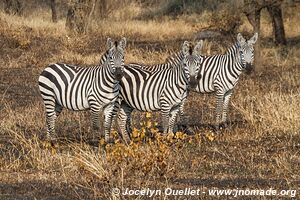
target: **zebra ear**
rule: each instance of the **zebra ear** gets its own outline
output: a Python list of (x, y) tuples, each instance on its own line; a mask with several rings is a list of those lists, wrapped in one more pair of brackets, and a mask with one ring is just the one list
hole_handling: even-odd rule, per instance
[(124, 36), (119, 42), (118, 47), (122, 48), (124, 50), (126, 46), (126, 39)]
[(241, 45), (245, 43), (246, 41), (240, 32), (239, 34), (238, 32), (237, 39), (237, 40)]
[(109, 49), (113, 48), (114, 44), (114, 43), (111, 38), (108, 38), (107, 41), (107, 45), (108, 49)]
[(195, 46), (193, 51), (193, 55), (200, 55), (202, 51), (203, 45), (203, 40), (199, 40), (201, 41), (197, 42), (196, 46)]
[(256, 32), (251, 39), (248, 40), (248, 44), (255, 44), (258, 38), (258, 33)]
[(188, 55), (189, 53), (189, 48), (190, 50), (189, 43), (188, 41), (184, 41), (183, 45), (182, 46), (182, 51), (184, 55)]

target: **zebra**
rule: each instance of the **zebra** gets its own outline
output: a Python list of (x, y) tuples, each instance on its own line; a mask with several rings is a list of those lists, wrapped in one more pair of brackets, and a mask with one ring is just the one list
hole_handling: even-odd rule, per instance
[[(146, 65), (135, 63), (129, 63), (128, 65), (132, 67), (136, 67), (153, 72), (156, 72), (166, 68), (173, 67), (171, 66), (176, 65), (177, 59), (181, 52), (178, 52), (170, 56), (166, 59), (166, 63), (170, 63), (172, 65)], [(196, 45), (195, 44), (194, 53), (195, 55), (199, 54), (200, 56), (204, 41), (203, 40), (199, 40), (201, 41), (198, 41)], [(180, 119), (182, 119), (184, 118), (184, 114), (183, 110), (185, 102), (184, 100), (181, 105), (180, 111), (179, 113)], [(190, 83), (195, 83), (195, 85), (201, 76), (198, 76), (197, 79)], [(195, 86), (196, 85), (191, 86), (190, 84), (189, 90), (194, 88)]]
[[(168, 57), (166, 60), (167, 63), (171, 63), (168, 65), (161, 64), (155, 65), (148, 65), (135, 63), (131, 63), (127, 64), (127, 66), (140, 68), (151, 72), (153, 73), (168, 68), (172, 67), (178, 63), (175, 63), (179, 61), (176, 59), (180, 56), (181, 52), (178, 52), (173, 55)], [(196, 55), (200, 55), (203, 45), (204, 41), (203, 40), (199, 40), (201, 41), (198, 41), (194, 48), (193, 54)], [(101, 56), (103, 57), (100, 57), (100, 64), (104, 63), (106, 60), (105, 56)], [(180, 111), (180, 115), (182, 119), (184, 114), (185, 113), (181, 112)], [(182, 109), (184, 104), (184, 102), (182, 105)], [(186, 44), (190, 45), (188, 43), (188, 42)], [(195, 81), (192, 83), (196, 83)], [(200, 77), (199, 75), (198, 80)], [(196, 81), (198, 81), (197, 79)]]
[(112, 112), (116, 101), (119, 95), (120, 90), (119, 82), (123, 76), (124, 66), (124, 55), (126, 44), (126, 38), (123, 38), (118, 42), (108, 38), (107, 43), (108, 51), (102, 56), (105, 61), (103, 64), (90, 67), (82, 67), (59, 63), (51, 64), (42, 71), (38, 80), (39, 88), (45, 107), (46, 112), (47, 134), (47, 139), (51, 141), (54, 139), (55, 131), (55, 120), (64, 108), (75, 111), (85, 110), (90, 109), (92, 118), (92, 123), (95, 130), (99, 130), (99, 114), (101, 110), (103, 110), (104, 116), (104, 127), (105, 141), (109, 141), (109, 136), (112, 120)]
[[(246, 73), (250, 73), (252, 70), (252, 66), (254, 59), (254, 45), (258, 38), (258, 33), (255, 33), (247, 42), (244, 38), (239, 32), (237, 38), (237, 42), (233, 46), (229, 48), (225, 54), (221, 55), (203, 56), (203, 60), (201, 69), (200, 69), (198, 77), (202, 77), (198, 81), (196, 88), (193, 90), (199, 93), (210, 93), (214, 92), (216, 95), (216, 122), (215, 129), (219, 130), (220, 126), (226, 127), (227, 114), (228, 104), (234, 88), (237, 84), (240, 76), (243, 71), (246, 71)], [(180, 109), (180, 115), (183, 115), (183, 105)]]
[(175, 121), (180, 107), (186, 100), (188, 93), (188, 87), (196, 87), (197, 83), (196, 81), (198, 77), (201, 60), (198, 52), (202, 47), (203, 41), (199, 42), (193, 50), (187, 41), (184, 41), (181, 52), (176, 54), (176, 58), (173, 63), (167, 63), (149, 66), (148, 70), (143, 69), (148, 65), (129, 64), (124, 67), (124, 75), (120, 82), (120, 87), (121, 85), (119, 100), (115, 110), (115, 114), (119, 110), (117, 121), (123, 138), (126, 142), (130, 142), (131, 122), (131, 114), (134, 109), (141, 111), (161, 111), (163, 124), (163, 133), (173, 132)]

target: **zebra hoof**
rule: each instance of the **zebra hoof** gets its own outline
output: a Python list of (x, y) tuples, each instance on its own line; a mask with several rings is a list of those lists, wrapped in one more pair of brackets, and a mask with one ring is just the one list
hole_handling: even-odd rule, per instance
[(195, 133), (192, 128), (193, 127), (189, 127), (186, 125), (182, 124), (177, 127), (179, 127), (179, 131), (182, 132), (183, 132), (188, 135), (194, 135)]
[(100, 139), (99, 140), (99, 146), (100, 146), (104, 147), (106, 144), (105, 140), (104, 139), (104, 138)]
[(220, 130), (220, 126), (221, 125), (217, 124), (213, 126), (213, 130), (215, 131), (219, 131)]
[(42, 143), (42, 146), (45, 148), (50, 148), (52, 145), (50, 141), (46, 141)]
[(223, 129), (219, 123), (217, 126), (216, 124), (213, 128), (213, 132), (218, 135), (221, 134)]
[(105, 138), (105, 143), (108, 144), (114, 144), (114, 139), (112, 138)]
[(41, 145), (45, 148), (48, 149), (52, 149), (52, 150), (58, 147), (58, 145), (56, 141), (57, 140), (47, 140)]
[(220, 129), (224, 129), (228, 128), (228, 123), (226, 122), (222, 122), (220, 125)]
[(100, 131), (100, 126), (97, 126), (93, 125), (92, 127), (93, 131)]
[(130, 145), (132, 141), (129, 139), (123, 139), (125, 144), (128, 146)]
[(190, 127), (188, 128), (184, 131), (187, 135), (195, 135), (195, 133)]

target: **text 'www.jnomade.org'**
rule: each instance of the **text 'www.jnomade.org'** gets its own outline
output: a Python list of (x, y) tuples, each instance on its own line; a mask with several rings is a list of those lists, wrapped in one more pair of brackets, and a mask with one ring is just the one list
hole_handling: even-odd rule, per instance
[(133, 196), (144, 196), (148, 197), (161, 196), (199, 196), (203, 195), (214, 196), (231, 196), (235, 197), (242, 196), (271, 196), (292, 197), (296, 197), (297, 190), (280, 190), (271, 188), (267, 189), (221, 189), (215, 188), (211, 189), (197, 188), (180, 188), (182, 189), (174, 188), (155, 189), (147, 188), (138, 189), (122, 188), (123, 189), (116, 188), (112, 188), (112, 195)]

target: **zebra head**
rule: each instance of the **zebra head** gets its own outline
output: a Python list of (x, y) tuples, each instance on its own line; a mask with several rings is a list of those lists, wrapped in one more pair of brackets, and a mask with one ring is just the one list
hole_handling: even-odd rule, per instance
[(201, 65), (202, 61), (202, 57), (200, 56), (203, 45), (203, 40), (200, 40), (195, 46), (194, 48), (191, 47), (187, 41), (185, 41), (182, 47), (182, 51), (184, 56), (183, 59), (183, 65), (185, 73), (187, 76), (189, 82), (189, 86), (190, 88), (194, 88), (197, 86), (199, 78), (200, 79), (201, 79), (201, 75), (199, 72)]
[(256, 42), (258, 38), (258, 33), (255, 33), (253, 37), (247, 41), (244, 38), (240, 33), (238, 33), (237, 38), (238, 49), (240, 57), (241, 62), (243, 67), (243, 69), (245, 69), (247, 73), (250, 73), (252, 71), (253, 67), (252, 68), (254, 57), (254, 47), (253, 47)]
[(124, 36), (119, 42), (115, 41), (115, 42), (110, 38), (107, 39), (108, 53), (108, 62), (111, 68), (112, 73), (115, 75), (116, 80), (121, 81), (119, 80), (123, 77), (124, 65), (124, 56), (126, 44), (126, 39)]

